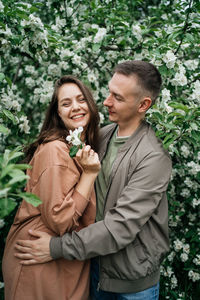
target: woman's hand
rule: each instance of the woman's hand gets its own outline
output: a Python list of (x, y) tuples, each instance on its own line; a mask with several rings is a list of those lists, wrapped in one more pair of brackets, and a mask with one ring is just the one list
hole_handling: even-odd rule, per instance
[(76, 155), (77, 160), (83, 169), (83, 172), (88, 173), (93, 173), (98, 174), (99, 170), (100, 170), (101, 166), (98, 155), (96, 152), (93, 151), (89, 145), (85, 146), (84, 145), (83, 149), (79, 149)]

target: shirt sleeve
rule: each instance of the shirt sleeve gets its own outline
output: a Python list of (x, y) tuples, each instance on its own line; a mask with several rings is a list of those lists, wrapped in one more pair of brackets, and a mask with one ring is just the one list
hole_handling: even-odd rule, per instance
[[(66, 234), (61, 238), (52, 237), (50, 244), (50, 251), (53, 258), (65, 257), (67, 259), (74, 259), (83, 260), (100, 255), (106, 255), (117, 252), (121, 249), (125, 248), (129, 243), (133, 242), (137, 235), (142, 229), (146, 222), (151, 218), (158, 206), (167, 188), (171, 172), (171, 160), (162, 153), (152, 153), (147, 156), (133, 173), (128, 183), (125, 187), (118, 199), (115, 206), (106, 213), (104, 220), (91, 225), (77, 232), (73, 232), (70, 234)], [(168, 212), (165, 213), (167, 216)]]

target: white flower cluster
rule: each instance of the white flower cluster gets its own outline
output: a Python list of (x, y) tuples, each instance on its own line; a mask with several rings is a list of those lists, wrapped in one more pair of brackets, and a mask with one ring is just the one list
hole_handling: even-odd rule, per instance
[(176, 73), (174, 79), (172, 79), (172, 84), (176, 86), (183, 86), (187, 85), (187, 78), (184, 74), (180, 73)]
[(200, 103), (200, 80), (198, 80), (194, 82), (194, 86), (193, 93), (192, 92), (191, 98), (197, 102), (199, 105)]
[(191, 153), (189, 148), (185, 145), (182, 145), (180, 149), (181, 151), (181, 153), (186, 159), (190, 154)]
[(23, 132), (27, 134), (31, 133), (30, 132), (30, 129), (29, 122), (27, 118), (27, 116), (21, 116), (19, 120), (20, 122), (19, 127), (21, 132)]
[(194, 264), (197, 264), (195, 265), (200, 266), (200, 256), (198, 253), (195, 258), (193, 260)]
[(190, 169), (189, 168), (189, 173), (193, 175), (197, 175), (198, 172), (200, 172), (200, 165), (194, 162), (195, 161), (191, 161), (187, 163), (187, 165)]
[(138, 41), (141, 41), (142, 39), (142, 32), (141, 28), (137, 23), (136, 25), (132, 25), (132, 32), (135, 37)]
[(198, 281), (199, 279), (200, 281), (200, 274), (196, 272), (195, 272), (192, 270), (190, 270), (188, 274), (189, 278), (194, 282)]
[(107, 31), (106, 28), (98, 28), (98, 30), (95, 36), (94, 37), (94, 43), (100, 43), (103, 39), (105, 36)]
[(2, 103), (6, 109), (10, 110), (21, 111), (21, 105), (23, 102), (23, 100), (16, 91), (17, 88), (14, 84), (13, 86), (8, 88), (7, 90), (3, 89), (2, 88), (1, 101)]
[(163, 61), (167, 64), (165, 65), (169, 68), (174, 68), (175, 63), (177, 58), (176, 57), (172, 51), (170, 50), (168, 50), (166, 54), (163, 56)]
[(79, 146), (83, 144), (80, 138), (80, 136), (83, 131), (83, 127), (79, 127), (74, 130), (75, 131), (69, 130), (69, 132), (70, 133), (66, 138), (66, 140), (70, 143), (75, 146)]
[(200, 205), (200, 198), (198, 201), (195, 197), (192, 201), (192, 204), (193, 208), (194, 208)]

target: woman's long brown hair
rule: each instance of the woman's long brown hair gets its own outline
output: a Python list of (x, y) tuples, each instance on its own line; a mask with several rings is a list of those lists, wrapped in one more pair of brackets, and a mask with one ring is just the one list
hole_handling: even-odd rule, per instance
[(47, 110), (44, 122), (39, 135), (35, 142), (26, 147), (24, 151), (26, 155), (25, 161), (30, 162), (38, 146), (43, 143), (47, 143), (51, 141), (59, 139), (66, 143), (66, 137), (68, 134), (68, 130), (65, 126), (63, 122), (58, 114), (58, 91), (60, 87), (64, 84), (69, 83), (73, 83), (77, 85), (80, 89), (83, 95), (87, 102), (89, 108), (90, 114), (90, 121), (87, 128), (86, 135), (86, 144), (88, 144), (96, 151), (98, 150), (99, 128), (99, 116), (97, 107), (92, 95), (89, 89), (79, 80), (75, 76), (67, 75), (69, 76), (64, 76), (57, 80), (55, 84), (54, 90), (51, 101)]

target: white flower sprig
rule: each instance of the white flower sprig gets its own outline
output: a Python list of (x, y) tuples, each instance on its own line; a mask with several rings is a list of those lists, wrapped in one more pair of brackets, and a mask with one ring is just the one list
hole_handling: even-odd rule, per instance
[(83, 149), (81, 148), (85, 145), (84, 144), (81, 140), (80, 137), (81, 139), (81, 134), (83, 131), (83, 127), (79, 127), (74, 130), (75, 131), (69, 130), (69, 134), (70, 133), (66, 138), (66, 139), (71, 145), (72, 143), (72, 147), (70, 149), (70, 153), (69, 151), (70, 157), (74, 158), (73, 157), (75, 156), (79, 149)]

